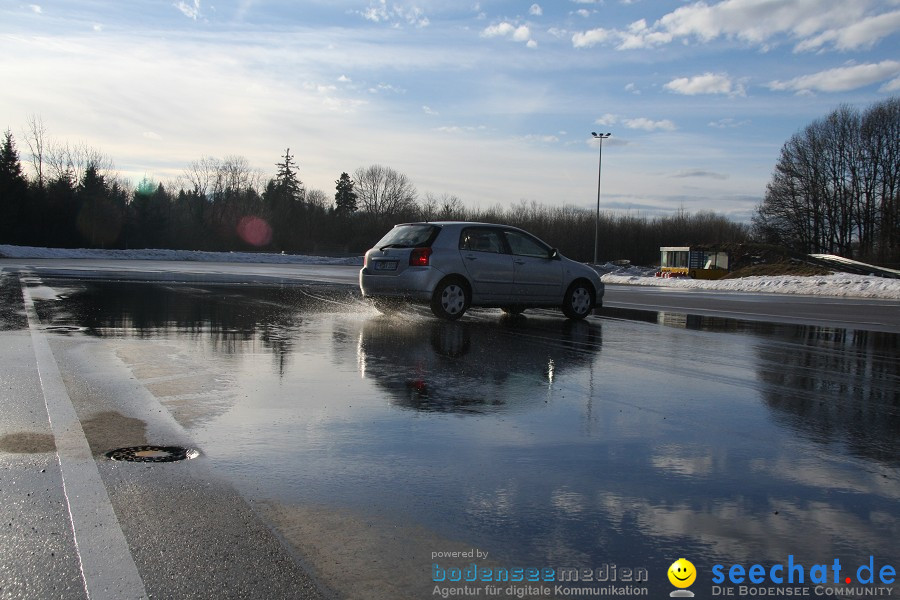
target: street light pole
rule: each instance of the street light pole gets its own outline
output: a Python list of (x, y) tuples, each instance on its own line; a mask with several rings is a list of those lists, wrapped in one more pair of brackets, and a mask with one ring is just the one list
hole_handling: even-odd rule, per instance
[(595, 220), (595, 232), (594, 249), (593, 264), (597, 265), (598, 257), (599, 222), (600, 214), (600, 186), (602, 167), (602, 150), (603, 140), (610, 137), (612, 133), (600, 133), (592, 132), (593, 138), (599, 140), (600, 148), (598, 166), (597, 202)]

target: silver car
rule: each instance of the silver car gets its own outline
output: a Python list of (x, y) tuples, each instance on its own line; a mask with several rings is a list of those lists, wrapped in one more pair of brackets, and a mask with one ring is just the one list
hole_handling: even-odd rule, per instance
[(602, 306), (604, 286), (597, 272), (584, 264), (565, 258), (554, 248), (532, 235), (516, 227), (470, 222), (422, 222), (396, 225), (366, 255), (359, 277), (362, 294), (380, 308), (390, 307), (401, 301), (428, 303), (436, 317), (450, 320), (459, 319), (470, 306), (498, 307), (514, 315), (532, 307), (559, 307), (569, 319), (584, 319), (594, 308)]

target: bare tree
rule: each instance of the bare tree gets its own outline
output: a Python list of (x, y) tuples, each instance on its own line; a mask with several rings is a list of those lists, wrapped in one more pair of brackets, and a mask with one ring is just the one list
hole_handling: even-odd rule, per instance
[(206, 198), (212, 193), (217, 179), (219, 160), (213, 157), (204, 157), (200, 159), (192, 162), (186, 167), (178, 181), (178, 186), (183, 188), (187, 187), (198, 196)]
[(25, 139), (30, 151), (32, 165), (35, 172), (36, 181), (41, 189), (44, 185), (44, 175), (43, 171), (46, 140), (46, 130), (40, 117), (33, 114), (29, 117), (28, 125), (28, 130), (25, 135)]
[(317, 189), (311, 189), (306, 191), (305, 198), (306, 205), (324, 210), (329, 204), (329, 198), (325, 191)]
[(85, 143), (71, 144), (67, 142), (63, 144), (54, 143), (49, 145), (46, 152), (46, 165), (53, 179), (61, 179), (68, 178), (76, 183), (81, 181), (88, 169), (92, 166), (104, 179), (115, 178), (113, 160), (98, 149), (87, 146)]
[(895, 263), (900, 262), (900, 98), (891, 98), (876, 105), (864, 115), (862, 127), (866, 158), (871, 165), (871, 193), (873, 199), (865, 202), (865, 209), (878, 224), (870, 234), (876, 239), (877, 257), (882, 261)]
[(894, 260), (900, 257), (897, 203), (900, 162), (900, 100), (895, 98), (877, 104), (863, 113), (849, 106), (841, 106), (825, 118), (815, 121), (793, 136), (783, 147), (765, 196), (754, 217), (754, 225), (757, 235), (769, 241), (785, 244), (803, 252), (822, 252)]
[(258, 193), (261, 189), (264, 176), (260, 169), (252, 167), (247, 159), (243, 156), (229, 155), (218, 165), (215, 192), (220, 195), (240, 191), (252, 190)]
[(364, 210), (378, 220), (387, 217), (397, 216), (414, 209), (417, 192), (414, 186), (406, 176), (390, 168), (379, 165), (375, 165), (365, 168), (360, 168), (355, 171), (356, 190)]
[(179, 185), (190, 188), (195, 194), (210, 200), (215, 200), (225, 195), (248, 190), (260, 192), (262, 186), (263, 176), (262, 171), (251, 166), (246, 158), (242, 156), (231, 155), (221, 159), (207, 156), (190, 163), (179, 179)]
[(424, 221), (430, 221), (437, 220), (438, 210), (438, 201), (432, 192), (426, 192), (423, 200), (419, 204), (419, 212), (420, 218)]

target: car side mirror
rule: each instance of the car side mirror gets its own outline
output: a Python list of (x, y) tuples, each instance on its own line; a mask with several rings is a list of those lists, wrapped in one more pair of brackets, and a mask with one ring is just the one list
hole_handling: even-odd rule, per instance
[(559, 260), (560, 256), (558, 249), (554, 248), (552, 248), (549, 252), (548, 258), (555, 260)]

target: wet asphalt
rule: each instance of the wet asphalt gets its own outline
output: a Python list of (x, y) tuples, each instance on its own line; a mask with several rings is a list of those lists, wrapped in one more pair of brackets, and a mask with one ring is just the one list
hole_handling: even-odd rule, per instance
[[(871, 555), (897, 565), (900, 398), (900, 342), (891, 330), (889, 302), (870, 304), (888, 328), (811, 312), (809, 305), (768, 323), (763, 313), (737, 320), (710, 296), (688, 313), (643, 295), (574, 325), (545, 310), (511, 321), (495, 311), (474, 311), (458, 324), (441, 324), (422, 311), (388, 318), (365, 306), (337, 269), (318, 285), (284, 279), (236, 284), (208, 284), (200, 272), (187, 281), (145, 281), (3, 273), (0, 286), (0, 598), (431, 598), (429, 570), (434, 549), (478, 547), (505, 565), (554, 561), (593, 567), (608, 560), (652, 569), (651, 592), (669, 593), (660, 574), (671, 557), (685, 553), (700, 562), (752, 560), (776, 562), (790, 553), (816, 561), (839, 555), (849, 563)], [(105, 456), (112, 449), (153, 444), (197, 449), (199, 457), (171, 463), (121, 463)]]

